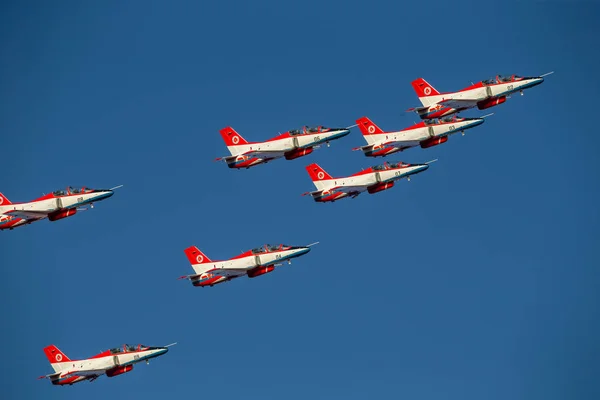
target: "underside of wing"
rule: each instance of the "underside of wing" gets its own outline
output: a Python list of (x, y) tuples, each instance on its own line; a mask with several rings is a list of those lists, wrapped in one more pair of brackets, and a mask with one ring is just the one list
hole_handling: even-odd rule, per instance
[(382, 145), (380, 146), (387, 147), (406, 148), (418, 146), (420, 143), (419, 141), (409, 140), (404, 141), (400, 140), (396, 140), (398, 141), (391, 141), (379, 144)]
[(445, 100), (443, 100), (437, 103), (438, 104), (455, 109), (463, 109), (472, 108), (476, 106), (478, 101), (472, 100), (471, 100), (449, 99)]
[(5, 212), (5, 214), (15, 217), (28, 220), (37, 220), (42, 219), (47, 217), (50, 212), (51, 211), (34, 211), (28, 210), (30, 211), (24, 210), (10, 210)]
[(84, 376), (88, 378), (91, 378), (96, 379), (97, 377), (102, 375), (106, 373), (106, 369), (89, 369), (87, 370), (78, 370), (68, 374), (69, 375), (73, 376), (77, 375), (80, 376)]
[(349, 194), (357, 194), (367, 190), (367, 186), (362, 185), (360, 186), (341, 186), (335, 187), (329, 190), (332, 191), (341, 192)]
[(244, 156), (248, 156), (260, 158), (265, 159), (271, 159), (280, 158), (284, 156), (285, 152), (279, 150), (275, 151), (261, 150), (252, 150), (247, 152), (243, 153)]
[(240, 269), (220, 268), (216, 268), (205, 272), (206, 273), (223, 276), (230, 278), (233, 278), (241, 276), (246, 274), (248, 270), (249, 269)]

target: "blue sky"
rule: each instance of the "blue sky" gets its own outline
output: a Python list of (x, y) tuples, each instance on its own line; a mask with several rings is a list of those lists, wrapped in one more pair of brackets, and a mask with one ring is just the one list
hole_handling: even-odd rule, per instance
[[(221, 2), (210, 5), (198, 2), (108, 1), (97, 4), (68, 1), (3, 4), (0, 14), (0, 127), (2, 146), (0, 191), (13, 201), (26, 201), (66, 185), (101, 187), (126, 186), (90, 212), (54, 223), (46, 221), (0, 234), (2, 272), (0, 305), (4, 362), (0, 367), (2, 390), (12, 398), (104, 399), (112, 397), (240, 399), (372, 398), (451, 399), (597, 399), (600, 395), (598, 358), (600, 354), (599, 273), (599, 171), (596, 107), (598, 93), (597, 70), (598, 6), (591, 3), (541, 2), (517, 5), (463, 5), (441, 2), (394, 4), (371, 2)], [(365, 114), (385, 129), (402, 129), (418, 120), (403, 110), (419, 104), (409, 82), (421, 75), (439, 90), (450, 91), (499, 73), (534, 75), (556, 70), (544, 83), (496, 108), (485, 124), (436, 148), (410, 150), (388, 159), (415, 163), (440, 158), (428, 171), (385, 192), (330, 204), (317, 204), (300, 194), (313, 188), (304, 167), (315, 161), (333, 175), (346, 175), (377, 163), (350, 149), (364, 143), (358, 130), (307, 157), (235, 172), (211, 160), (228, 153), (217, 131), (230, 124), (249, 140), (259, 140), (304, 125), (348, 126)], [(175, 278), (191, 272), (183, 248), (197, 244), (212, 259), (223, 259), (266, 242), (304, 244), (320, 241), (311, 253), (270, 274), (201, 290)], [(179, 342), (168, 354), (119, 377), (62, 388), (34, 378), (52, 371), (41, 349), (52, 342), (73, 358), (83, 358), (123, 343), (165, 344)]]

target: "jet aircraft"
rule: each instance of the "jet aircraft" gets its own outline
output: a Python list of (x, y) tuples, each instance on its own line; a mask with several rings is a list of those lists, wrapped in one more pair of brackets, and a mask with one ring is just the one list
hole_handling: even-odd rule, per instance
[(421, 77), (411, 83), (421, 102), (423, 107), (412, 108), (406, 111), (415, 111), (423, 119), (438, 118), (476, 107), (481, 110), (496, 106), (505, 102), (512, 93), (519, 92), (523, 95), (523, 90), (527, 89), (540, 84), (544, 81), (544, 77), (553, 73), (552, 72), (536, 77), (521, 77), (516, 75), (506, 76), (498, 75), (494, 78), (475, 83), (468, 87), (456, 92), (441, 93)]
[(350, 133), (350, 128), (329, 128), (322, 126), (312, 127), (304, 126), (303, 128), (286, 132), (264, 142), (248, 142), (231, 127), (224, 128), (220, 132), (232, 156), (220, 157), (215, 160), (224, 160), (230, 168), (247, 168), (283, 157), (289, 161), (312, 153), (315, 147), (325, 143), (329, 146), (330, 141), (346, 136)]
[(334, 178), (322, 169), (318, 164), (314, 163), (306, 167), (308, 173), (317, 189), (316, 191), (304, 193), (303, 195), (311, 195), (316, 202), (333, 202), (342, 198), (349, 196), (353, 198), (365, 191), (372, 194), (392, 188), (395, 181), (404, 178), (410, 180), (410, 176), (425, 171), (434, 160), (423, 164), (409, 164), (401, 162), (394, 163), (386, 162), (381, 165), (374, 166), (354, 174), (348, 177)]
[(364, 137), (368, 144), (367, 145), (355, 148), (352, 150), (362, 150), (366, 156), (371, 157), (386, 156), (419, 145), (423, 148), (427, 148), (438, 145), (447, 141), (449, 135), (460, 131), (464, 133), (465, 130), (481, 125), (484, 121), (485, 117), (481, 118), (460, 118), (454, 114), (454, 116), (441, 118), (436, 120), (428, 119), (400, 131), (385, 132), (381, 129), (367, 117), (360, 118), (356, 122)]
[(214, 261), (210, 259), (196, 247), (192, 246), (184, 250), (185, 253), (194, 270), (194, 274), (180, 277), (179, 279), (189, 279), (194, 286), (204, 287), (226, 282), (235, 278), (245, 275), (252, 278), (272, 272), (276, 266), (281, 266), (285, 260), (290, 264), (292, 258), (299, 257), (309, 252), (311, 247), (319, 242), (304, 246), (290, 246), (282, 244), (274, 245), (267, 244), (245, 252), (228, 260), (218, 261)]
[(112, 196), (115, 189), (122, 187), (122, 185), (109, 189), (105, 189), (77, 188), (69, 187), (64, 190), (58, 190), (45, 195), (30, 202), (20, 203), (12, 203), (5, 196), (0, 193), (0, 230), (10, 229), (47, 218), (51, 221), (55, 221), (75, 215), (79, 211), (88, 210), (84, 207), (88, 205), (93, 208), (95, 202), (103, 200)]
[(92, 381), (105, 374), (109, 377), (112, 377), (126, 373), (132, 370), (135, 363), (146, 361), (147, 364), (151, 358), (160, 356), (168, 352), (168, 348), (176, 343), (161, 347), (151, 347), (143, 345), (125, 345), (108, 350), (86, 359), (76, 360), (72, 360), (62, 352), (55, 346), (51, 345), (44, 348), (44, 352), (55, 372), (52, 374), (41, 376), (37, 379), (49, 378), (53, 385), (71, 385), (75, 383), (87, 380)]

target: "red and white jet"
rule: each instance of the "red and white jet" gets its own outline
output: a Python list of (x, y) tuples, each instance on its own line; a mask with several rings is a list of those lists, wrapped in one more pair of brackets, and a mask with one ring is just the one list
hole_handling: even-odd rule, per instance
[(111, 197), (116, 189), (123, 186), (122, 185), (109, 189), (92, 189), (84, 187), (80, 189), (78, 188), (69, 187), (65, 190), (58, 190), (36, 199), (30, 202), (20, 203), (12, 203), (5, 196), (0, 193), (0, 230), (10, 229), (11, 230), (19, 226), (41, 220), (47, 218), (51, 221), (55, 221), (75, 215), (78, 210), (82, 211), (88, 208), (81, 208), (88, 205), (92, 208), (94, 203), (105, 199)]
[(151, 347), (143, 345), (130, 345), (126, 344), (122, 346), (107, 350), (88, 359), (72, 360), (62, 352), (55, 345), (51, 345), (43, 349), (55, 373), (39, 377), (38, 379), (49, 378), (54, 385), (71, 385), (75, 383), (87, 380), (92, 381), (105, 374), (109, 377), (112, 377), (126, 373), (132, 370), (134, 364), (143, 361), (149, 362), (151, 358), (160, 356), (168, 352), (168, 348), (176, 343), (161, 347)]
[(544, 77), (553, 73), (552, 72), (536, 77), (521, 77), (516, 75), (506, 76), (498, 75), (494, 78), (482, 81), (456, 92), (441, 93), (421, 77), (411, 83), (423, 106), (407, 110), (414, 111), (423, 119), (438, 118), (476, 107), (481, 110), (496, 106), (505, 102), (512, 93), (519, 92), (523, 95), (523, 90), (539, 85), (544, 81)]
[(275, 159), (283, 157), (288, 160), (292, 160), (312, 153), (315, 147), (325, 143), (329, 146), (330, 141), (346, 136), (350, 133), (349, 128), (328, 128), (323, 126), (313, 127), (306, 126), (300, 129), (291, 130), (269, 140), (262, 142), (248, 142), (231, 127), (227, 127), (221, 130), (220, 133), (226, 144), (231, 156), (217, 158), (216, 160), (224, 160), (230, 168), (249, 168), (256, 165), (268, 162)]
[(394, 163), (385, 162), (384, 164), (371, 167), (367, 169), (354, 174), (348, 177), (334, 178), (322, 169), (318, 164), (314, 163), (306, 167), (309, 175), (317, 189), (316, 191), (304, 193), (303, 195), (311, 195), (316, 202), (332, 202), (348, 196), (355, 197), (367, 190), (371, 195), (393, 187), (396, 180), (404, 178), (410, 180), (410, 176), (425, 171), (434, 160), (424, 164), (407, 164), (402, 162)]
[(184, 251), (195, 272), (194, 274), (180, 277), (180, 279), (189, 279), (193, 285), (201, 287), (210, 286), (228, 281), (238, 277), (246, 275), (250, 278), (252, 278), (272, 272), (276, 266), (280, 266), (285, 260), (291, 265), (291, 259), (302, 256), (310, 251), (310, 247), (318, 243), (318, 242), (305, 246), (290, 246), (282, 244), (274, 245), (267, 244), (263, 246), (250, 250), (230, 259), (221, 261), (214, 261), (210, 259), (195, 246), (191, 246)]
[(438, 145), (447, 141), (449, 135), (461, 131), (464, 135), (464, 131), (482, 124), (485, 117), (479, 118), (459, 118), (457, 115), (435, 120), (425, 120), (412, 126), (399, 131), (385, 132), (381, 129), (367, 117), (360, 118), (356, 122), (364, 137), (368, 144), (367, 145), (355, 148), (352, 150), (362, 150), (366, 156), (371, 157), (386, 156), (419, 145), (423, 148), (427, 148)]

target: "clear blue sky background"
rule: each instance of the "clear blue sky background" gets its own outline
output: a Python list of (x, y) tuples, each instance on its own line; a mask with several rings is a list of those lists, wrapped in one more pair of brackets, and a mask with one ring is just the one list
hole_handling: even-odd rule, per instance
[[(124, 188), (89, 212), (53, 224), (47, 221), (1, 233), (2, 392), (12, 399), (200, 398), (213, 399), (532, 399), (600, 399), (599, 227), (598, 88), (598, 6), (591, 3), (543, 2), (514, 5), (464, 5), (439, 2), (396, 4), (369, 2), (207, 2), (107, 1), (99, 3), (67, 1), (2, 4), (0, 15), (0, 77), (1, 190), (11, 201), (25, 201), (69, 184), (105, 188), (125, 183)], [(414, 149), (388, 159), (419, 162), (440, 158), (428, 171), (383, 193), (322, 205), (299, 195), (314, 188), (303, 167), (316, 161), (333, 175), (349, 174), (376, 163), (350, 148), (364, 144), (358, 130), (307, 157), (236, 172), (212, 160), (228, 153), (217, 131), (230, 124), (249, 140), (261, 140), (307, 123), (346, 127), (365, 114), (386, 129), (402, 129), (418, 119), (403, 110), (419, 104), (409, 82), (422, 75), (440, 90), (454, 90), (498, 73), (534, 75), (557, 70), (544, 84), (506, 102), (483, 125), (430, 150)], [(322, 241), (311, 253), (265, 277), (201, 289), (175, 278), (192, 271), (182, 251), (195, 244), (213, 259), (226, 258), (267, 242), (304, 244)], [(70, 356), (82, 358), (126, 342), (160, 345), (179, 342), (168, 354), (119, 377), (61, 388), (35, 378), (52, 371), (41, 349), (52, 342)]]

